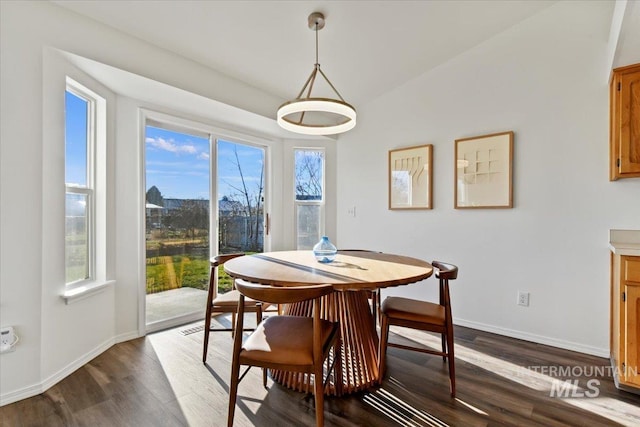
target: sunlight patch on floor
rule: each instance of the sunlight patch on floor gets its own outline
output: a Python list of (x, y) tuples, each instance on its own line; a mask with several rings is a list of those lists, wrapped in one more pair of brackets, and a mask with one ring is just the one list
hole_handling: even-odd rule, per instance
[(363, 401), (393, 420), (397, 423), (404, 426), (415, 427), (427, 426), (432, 427), (448, 427), (448, 425), (432, 415), (422, 410), (417, 409), (405, 402), (401, 400), (383, 388), (380, 388), (374, 392), (367, 394), (363, 397)]
[[(504, 378), (535, 390), (546, 393), (549, 397), (552, 390), (565, 389), (568, 396), (587, 396), (594, 390), (585, 388), (579, 386), (577, 381), (571, 384), (562, 379), (555, 378), (533, 370), (490, 356), (478, 351), (470, 349), (456, 343), (455, 348), (455, 358), (479, 367)], [(640, 426), (640, 407), (605, 397), (575, 397), (573, 398), (561, 398), (563, 402), (606, 418), (626, 426)], [(394, 333), (428, 347), (436, 349), (441, 349), (441, 340), (439, 336), (404, 328), (392, 327)]]
[[(198, 427), (225, 424), (227, 419), (228, 387), (230, 383), (230, 373), (231, 361), (223, 362), (220, 358), (229, 359), (231, 354), (221, 351), (221, 347), (215, 344), (217, 340), (231, 340), (231, 332), (216, 332), (211, 334), (207, 362), (208, 366), (202, 363), (200, 352), (193, 354), (193, 346), (187, 342), (193, 339), (192, 334), (183, 335), (184, 330), (198, 327), (200, 323), (193, 323), (182, 328), (157, 334), (149, 334), (148, 338), (163, 369), (166, 378), (171, 387), (183, 414), (187, 419), (189, 426)], [(269, 391), (262, 386), (262, 369), (253, 367), (239, 384), (235, 413), (235, 425), (252, 425), (251, 417), (257, 415)], [(213, 319), (215, 327), (225, 327), (224, 323), (230, 322), (230, 316), (224, 315)], [(214, 404), (211, 400), (212, 395), (224, 400), (225, 405)], [(202, 420), (199, 414), (211, 414)], [(207, 367), (213, 368), (215, 362), (215, 372), (210, 371)], [(176, 354), (181, 354), (182, 358), (176, 358)], [(204, 334), (200, 330), (197, 334)], [(211, 419), (215, 419), (214, 425)]]
[[(497, 375), (533, 389), (541, 391), (549, 391), (551, 385), (549, 377), (538, 372), (532, 371), (507, 361), (473, 350), (467, 348), (457, 343), (454, 348), (455, 350), (455, 358), (480, 367)], [(398, 329), (393, 328), (395, 333), (401, 336), (412, 340), (424, 346), (440, 350), (441, 346), (440, 336), (437, 336), (407, 329)]]
[(640, 425), (640, 409), (636, 406), (606, 397), (599, 397), (595, 398), (570, 398), (562, 399), (564, 402), (588, 411), (602, 416), (625, 426), (636, 427)]
[(458, 398), (455, 398), (456, 401), (471, 410), (478, 414), (488, 416), (488, 413), (464, 401)]

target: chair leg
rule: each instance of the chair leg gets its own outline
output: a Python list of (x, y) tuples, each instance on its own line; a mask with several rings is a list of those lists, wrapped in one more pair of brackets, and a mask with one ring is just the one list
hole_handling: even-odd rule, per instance
[(207, 354), (208, 350), (209, 337), (210, 331), (212, 310), (211, 305), (212, 305), (214, 289), (213, 286), (215, 286), (215, 272), (214, 268), (211, 268), (210, 275), (208, 294), (207, 300), (207, 304), (205, 316), (204, 341), (203, 348), (203, 357), (202, 359), (203, 363), (206, 363)]
[(232, 312), (231, 331), (232, 339), (235, 335), (235, 327), (237, 319), (237, 310)]
[(456, 392), (455, 383), (455, 367), (454, 346), (453, 325), (449, 325), (447, 328), (447, 339), (448, 355), (447, 353), (448, 360), (450, 380), (450, 385), (451, 397), (455, 397)]
[(245, 297), (241, 294), (238, 305), (238, 323), (233, 325), (237, 330), (234, 339), (232, 358), (231, 377), (231, 381), (229, 389), (228, 427), (232, 427), (237, 396), (237, 391), (240, 378), (240, 355), (242, 347), (242, 331), (244, 327), (244, 319)]
[(386, 356), (388, 339), (389, 329), (389, 324), (388, 317), (383, 313), (381, 316), (381, 332), (379, 354), (379, 384), (383, 384), (382, 383), (386, 369)]
[(314, 385), (316, 421), (316, 426), (320, 427), (324, 426), (324, 398), (323, 375), (323, 364), (321, 363), (314, 368)]
[(210, 330), (211, 320), (211, 314), (208, 308), (205, 320), (204, 335), (203, 354), (202, 359), (203, 363), (206, 363), (208, 348)]
[(236, 403), (240, 371), (240, 363), (235, 356), (232, 363), (231, 376), (231, 382), (229, 390), (229, 400), (228, 417), (228, 421), (227, 426), (232, 427), (233, 425), (234, 414)]
[[(442, 333), (444, 334), (441, 334), (442, 352), (445, 353), (447, 353), (446, 340), (446, 334)], [(443, 355), (443, 363), (445, 363), (447, 359), (447, 355)]]

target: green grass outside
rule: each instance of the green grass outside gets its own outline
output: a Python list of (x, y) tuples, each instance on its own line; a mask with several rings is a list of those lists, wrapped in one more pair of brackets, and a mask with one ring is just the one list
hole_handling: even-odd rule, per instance
[[(147, 294), (160, 292), (181, 287), (189, 287), (206, 290), (208, 286), (210, 266), (210, 259), (203, 259), (191, 258), (186, 255), (178, 255), (169, 257), (156, 257), (147, 259), (147, 283), (146, 290)], [(220, 266), (218, 274), (218, 288), (220, 293), (225, 293), (232, 289), (232, 279), (224, 270), (223, 266)]]
[[(210, 258), (206, 255), (202, 255), (202, 249), (208, 247), (208, 239), (204, 237), (185, 238), (182, 234), (169, 230), (162, 230), (156, 236), (152, 233), (147, 236), (146, 247), (147, 252), (146, 269), (146, 294), (160, 292), (181, 287), (189, 287), (204, 290), (208, 289), (210, 266)], [(218, 293), (225, 293), (232, 289), (233, 279), (225, 273), (223, 266), (218, 268)], [(177, 255), (165, 255), (172, 252), (176, 253), (176, 247), (184, 247), (184, 252)]]
[(218, 268), (218, 289), (220, 293), (226, 293), (232, 289), (233, 280), (224, 270), (224, 265)]
[(189, 287), (206, 290), (208, 285), (210, 262), (208, 258), (204, 259), (193, 258), (187, 255), (173, 255), (175, 256), (153, 257), (147, 259), (147, 284), (146, 288), (147, 294), (164, 291), (181, 287)]
[[(146, 293), (151, 294), (181, 287), (190, 287), (204, 290), (208, 289), (210, 262), (209, 257), (194, 256), (190, 254), (183, 254), (170, 256), (151, 257), (147, 258), (146, 273)], [(66, 251), (66, 279), (68, 283), (77, 280), (84, 279), (86, 270), (86, 234), (75, 234), (66, 237), (67, 244)], [(175, 238), (147, 241), (147, 252), (156, 252), (164, 245), (179, 244), (185, 242), (193, 242), (199, 239), (179, 239)], [(220, 293), (225, 293), (232, 289), (232, 278), (224, 272), (224, 268), (219, 267), (219, 283), (218, 288)]]

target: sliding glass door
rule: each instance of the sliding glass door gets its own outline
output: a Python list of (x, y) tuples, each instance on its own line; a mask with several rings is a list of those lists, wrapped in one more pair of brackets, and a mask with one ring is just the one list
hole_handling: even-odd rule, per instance
[[(145, 203), (146, 295), (146, 330), (152, 331), (193, 321), (203, 317), (209, 283), (210, 257), (217, 253), (243, 252), (248, 253), (262, 252), (264, 248), (265, 202), (265, 166), (266, 150), (264, 146), (220, 139), (199, 129), (175, 126), (149, 120), (145, 127), (145, 181), (146, 199)], [(222, 293), (230, 289), (231, 281), (222, 273), (220, 277), (218, 291)]]

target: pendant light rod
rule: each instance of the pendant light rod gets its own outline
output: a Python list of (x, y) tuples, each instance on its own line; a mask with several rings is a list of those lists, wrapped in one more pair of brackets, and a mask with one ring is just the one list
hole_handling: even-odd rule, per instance
[(318, 35), (318, 24), (316, 21), (315, 26), (315, 42), (316, 54), (316, 58), (315, 62), (316, 66), (319, 66), (319, 58)]
[(341, 101), (345, 102), (343, 98), (321, 69), (318, 66), (318, 70), (320, 73), (324, 78), (329, 85), (340, 99)]

